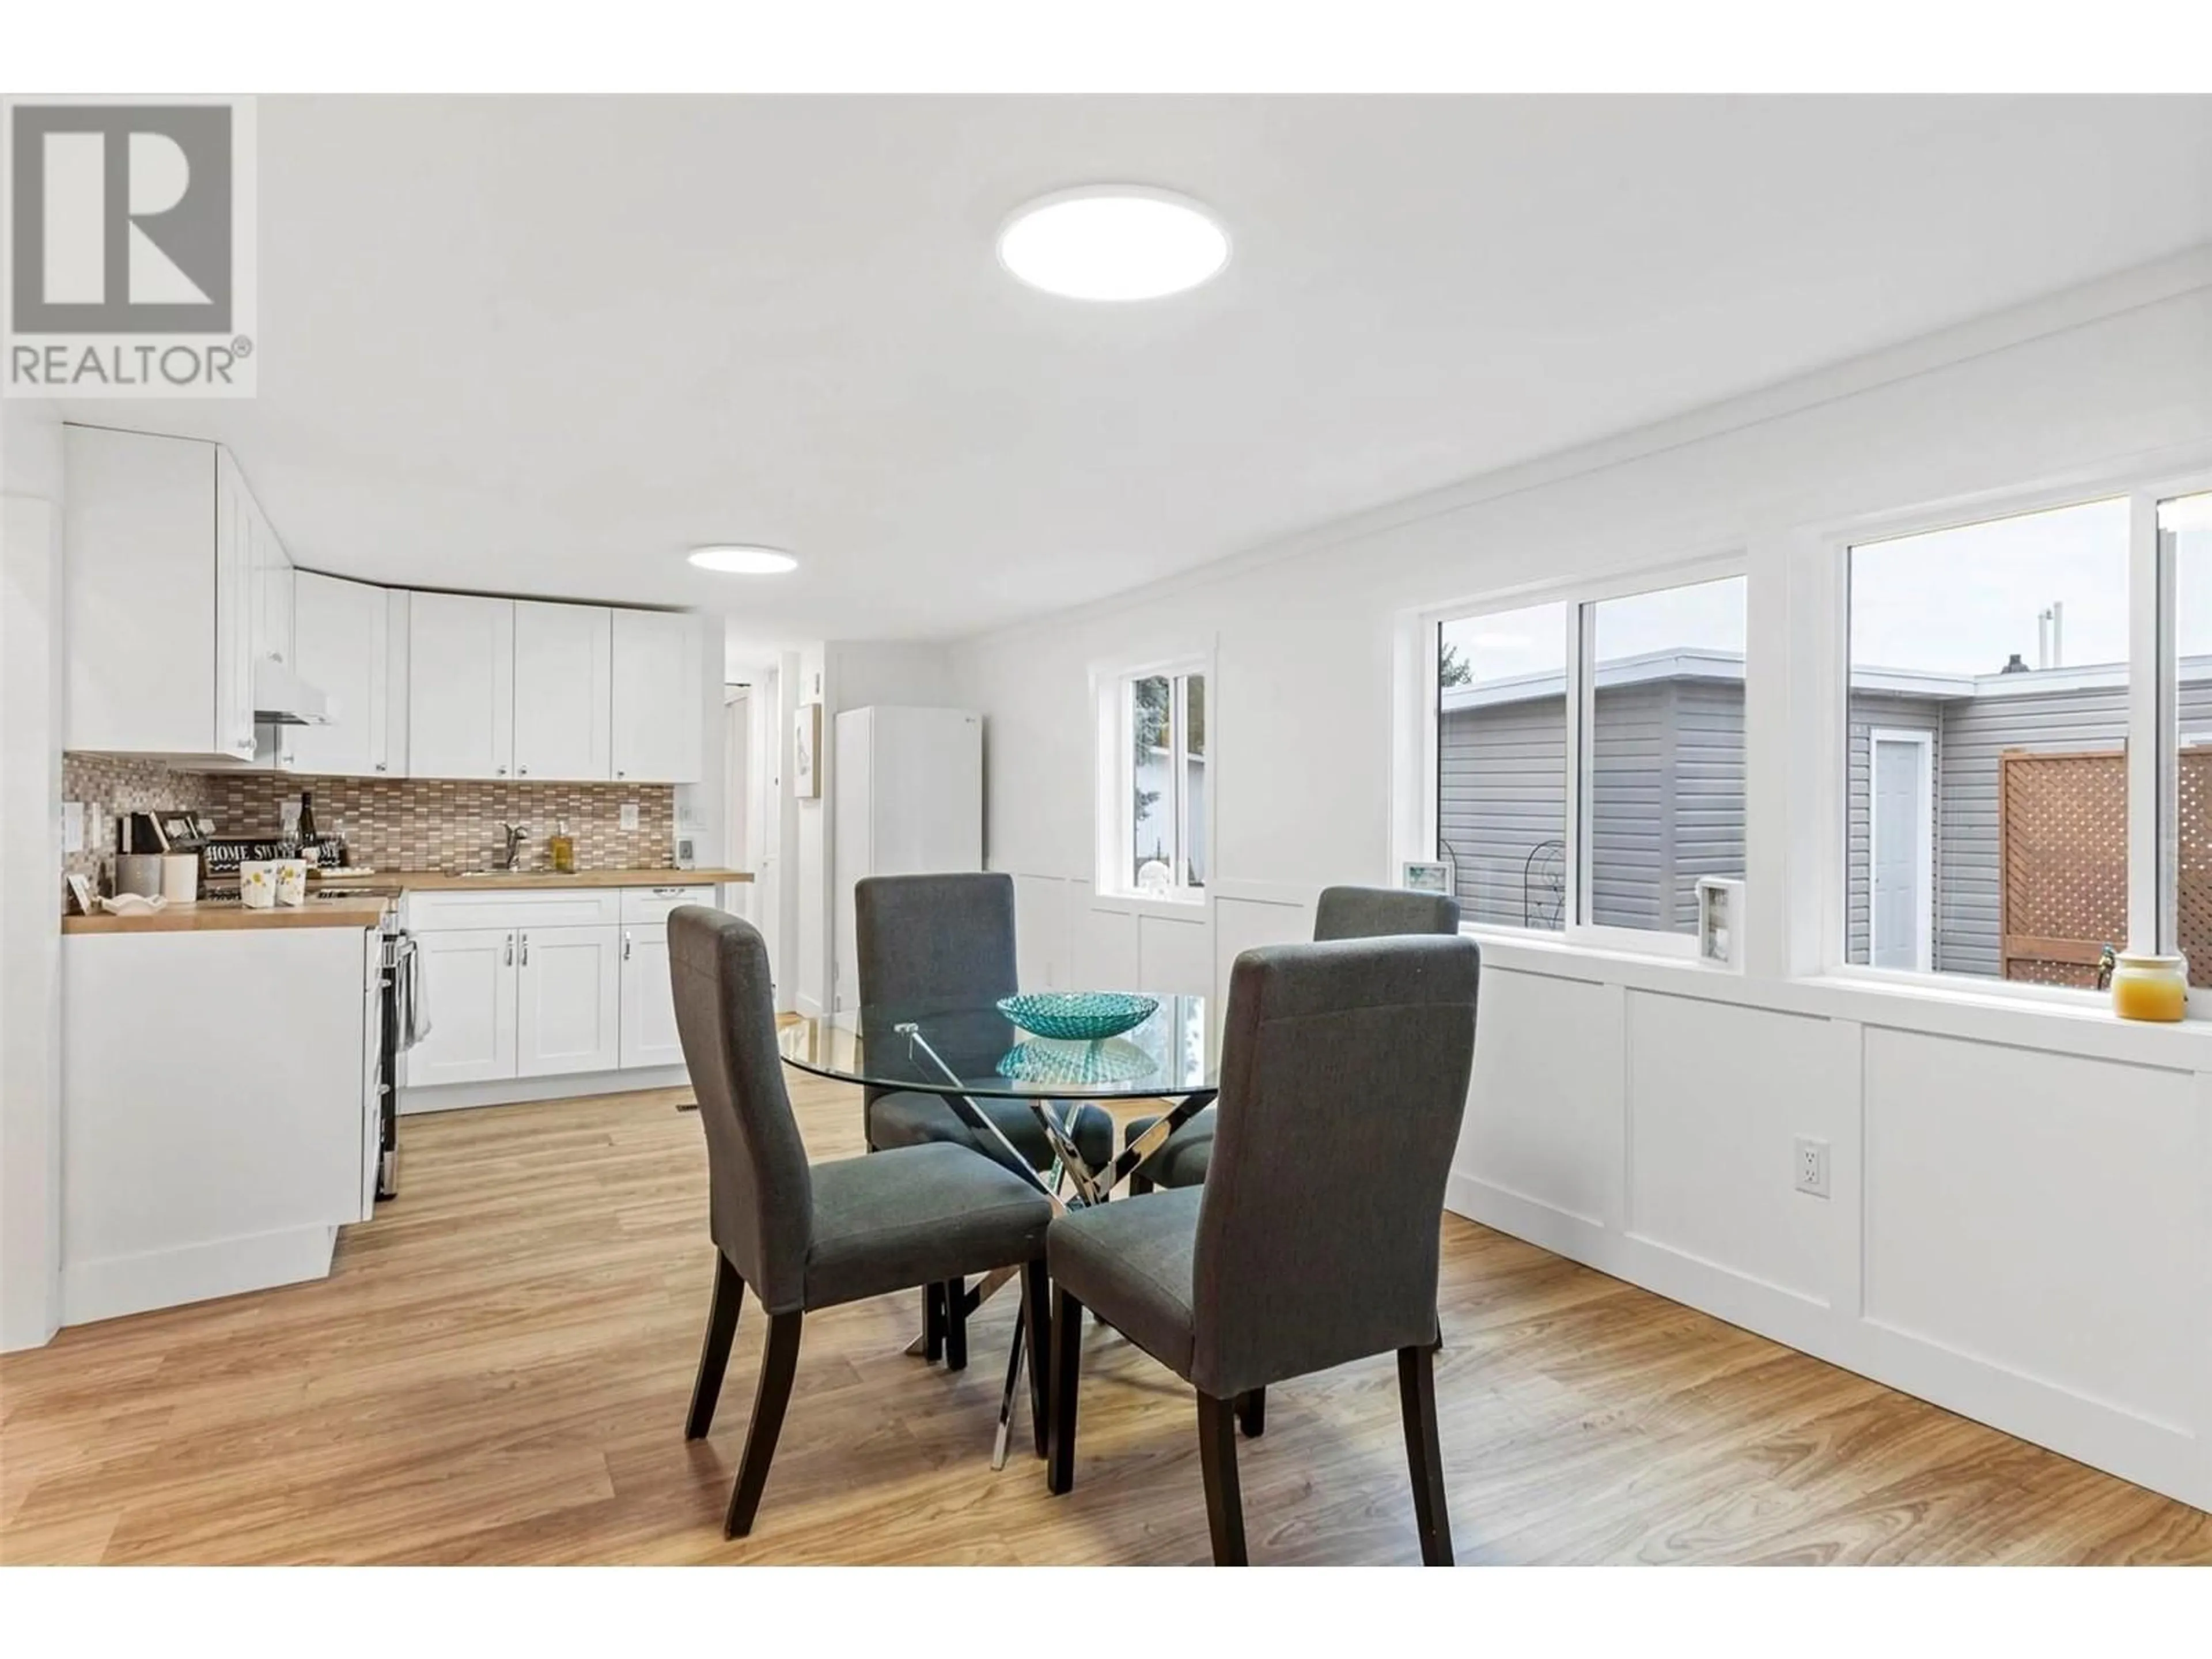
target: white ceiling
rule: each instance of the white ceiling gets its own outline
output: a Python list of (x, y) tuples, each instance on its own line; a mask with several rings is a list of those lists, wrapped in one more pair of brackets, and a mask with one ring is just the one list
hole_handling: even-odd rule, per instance
[[(73, 405), (71, 414), (226, 439), (301, 563), (392, 581), (726, 608), (735, 641), (951, 636), (1139, 584), (1334, 517), (1655, 419), (2212, 238), (2212, 100), (941, 98), (265, 99), (259, 104), (260, 394), (253, 402)], [(1031, 292), (996, 267), (993, 235), (1008, 210), (1039, 193), (1093, 180), (1160, 184), (1207, 201), (1236, 240), (1231, 269), (1196, 293), (1135, 307), (1090, 307)], [(702, 540), (767, 541), (801, 556), (798, 575), (750, 581), (692, 572), (681, 552)]]

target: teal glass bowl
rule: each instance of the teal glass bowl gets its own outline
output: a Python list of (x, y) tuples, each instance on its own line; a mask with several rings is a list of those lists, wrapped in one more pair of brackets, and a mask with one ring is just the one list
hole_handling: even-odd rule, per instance
[(1117, 1040), (1073, 1042), (1060, 1040), (1043, 1039), (1018, 1043), (997, 1063), (998, 1075), (1019, 1081), (1066, 1087), (1105, 1087), (1150, 1076), (1158, 1069), (1156, 1060), (1135, 1043)]
[(1063, 1041), (1097, 1041), (1117, 1036), (1139, 1025), (1158, 1008), (1158, 998), (1133, 994), (1109, 992), (1045, 993), (1023, 994), (1000, 1000), (996, 1005), (1001, 1014), (1018, 1028), (1035, 1036)]

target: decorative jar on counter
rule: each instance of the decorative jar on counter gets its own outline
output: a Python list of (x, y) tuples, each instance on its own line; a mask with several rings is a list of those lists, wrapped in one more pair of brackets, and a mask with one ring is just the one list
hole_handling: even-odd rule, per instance
[(2173, 1023), (2185, 1018), (2188, 989), (2186, 958), (2180, 955), (2119, 952), (2111, 982), (2114, 1013), (2125, 1019)]

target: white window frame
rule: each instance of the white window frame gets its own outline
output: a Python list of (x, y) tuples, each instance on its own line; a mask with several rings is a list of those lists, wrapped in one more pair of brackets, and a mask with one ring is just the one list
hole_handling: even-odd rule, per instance
[(1820, 757), (1820, 814), (1826, 825), (1819, 976), (1966, 996), (2102, 1006), (2106, 994), (2089, 988), (2037, 985), (1939, 969), (1881, 968), (1848, 960), (1848, 803), (1850, 556), (1855, 547), (2103, 501), (2124, 500), (2129, 503), (2129, 645), (2126, 732), (2128, 949), (2170, 951), (2177, 937), (2179, 677), (2174, 654), (2175, 558), (2156, 526), (2157, 506), (2165, 500), (2212, 490), (2212, 469), (2200, 459), (2173, 465), (2154, 461), (2069, 473), (2036, 485), (1982, 494), (1939, 506), (1862, 517), (1826, 526), (1814, 539), (1826, 570), (1826, 592), (1832, 603), (1828, 671), (1821, 677), (1820, 718), (1834, 745)]
[(1905, 744), (1917, 750), (1915, 786), (1917, 804), (1915, 872), (1914, 939), (1915, 971), (1926, 974), (1933, 969), (1936, 782), (1934, 732), (1925, 729), (1870, 726), (1869, 732), (1868, 783), (1868, 956), (1871, 963), (1876, 951), (1876, 910), (1874, 901), (1874, 872), (1879, 868), (1881, 842), (1877, 750), (1883, 744)]
[[(1136, 663), (1096, 666), (1091, 673), (1098, 707), (1095, 809), (1094, 892), (1098, 897), (1135, 907), (1156, 904), (1177, 915), (1206, 907), (1218, 874), (1213, 849), (1218, 814), (1214, 764), (1218, 747), (1218, 688), (1211, 650)], [(1133, 687), (1137, 681), (1168, 678), (1172, 688), (1170, 820), (1175, 827), (1175, 882), (1165, 893), (1142, 892), (1134, 886)], [(1183, 865), (1192, 849), (1183, 777), (1175, 761), (1185, 755), (1187, 680), (1194, 675), (1206, 684), (1206, 744), (1205, 752), (1209, 801), (1203, 832), (1195, 841), (1207, 884), (1192, 887), (1183, 878)]]
[[(1440, 794), (1437, 775), (1441, 741), (1439, 702), (1440, 630), (1443, 625), (1554, 604), (1562, 605), (1565, 635), (1565, 841), (1566, 900), (1563, 927), (1556, 931), (1503, 923), (1465, 924), (1462, 931), (1522, 939), (1554, 941), (1612, 951), (1698, 962), (1696, 933), (1595, 924), (1589, 921), (1592, 874), (1591, 817), (1587, 806), (1595, 771), (1594, 745), (1583, 741), (1595, 723), (1595, 675), (1584, 670), (1595, 662), (1595, 606), (1605, 601), (1747, 576), (1747, 556), (1740, 550), (1699, 555), (1629, 572), (1559, 584), (1508, 591), (1424, 611), (1415, 618), (1422, 645), (1419, 655), (1424, 704), (1420, 842), (1431, 860), (1450, 862), (1439, 835)], [(1747, 712), (1751, 683), (1749, 641), (1747, 629)]]

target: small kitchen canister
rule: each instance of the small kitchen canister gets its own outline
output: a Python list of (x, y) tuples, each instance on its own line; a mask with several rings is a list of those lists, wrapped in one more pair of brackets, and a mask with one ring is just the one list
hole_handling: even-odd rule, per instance
[(117, 855), (115, 861), (114, 890), (118, 895), (137, 895), (149, 897), (160, 896), (163, 891), (163, 855), (157, 854), (124, 853)]
[(238, 866), (240, 903), (246, 908), (270, 908), (276, 905), (277, 889), (277, 862), (271, 860), (246, 860)]
[(169, 904), (193, 904), (198, 901), (199, 860), (197, 854), (161, 854), (162, 871), (161, 893)]
[(2185, 1018), (2188, 988), (2186, 958), (2181, 955), (2121, 952), (2117, 955), (2111, 988), (2114, 1013), (2125, 1019), (2170, 1023)]
[(301, 906), (306, 902), (307, 883), (307, 864), (304, 859), (290, 858), (275, 861), (276, 880), (276, 902), (281, 906)]

